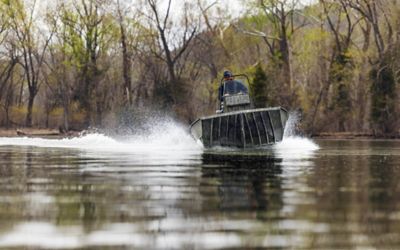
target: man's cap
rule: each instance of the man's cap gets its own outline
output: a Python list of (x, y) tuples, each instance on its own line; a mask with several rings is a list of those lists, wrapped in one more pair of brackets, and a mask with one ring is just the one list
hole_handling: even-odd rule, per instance
[(224, 78), (229, 78), (233, 76), (231, 72), (229, 71), (225, 71), (223, 75)]

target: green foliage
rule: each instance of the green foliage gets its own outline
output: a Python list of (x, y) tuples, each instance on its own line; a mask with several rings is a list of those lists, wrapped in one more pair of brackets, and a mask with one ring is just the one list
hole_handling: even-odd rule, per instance
[(340, 83), (337, 85), (336, 96), (336, 104), (339, 109), (340, 113), (346, 113), (350, 112), (352, 107), (351, 102), (349, 90), (348, 85), (344, 83)]
[[(101, 61), (102, 56), (105, 55), (111, 43), (116, 35), (116, 25), (113, 25), (112, 19), (106, 14), (101, 11), (104, 2), (92, 0), (84, 0), (72, 6), (63, 5), (61, 12), (61, 27), (63, 43), (61, 46), (64, 53), (68, 59), (66, 66), (71, 66), (75, 68), (78, 73), (78, 79), (79, 84), (74, 90), (73, 99), (77, 101), (81, 104), (81, 108), (86, 111), (87, 116), (86, 119), (87, 125), (93, 121), (93, 116), (100, 116), (101, 110), (100, 103), (96, 98), (105, 90), (100, 90), (99, 83), (105, 73), (108, 64)], [(93, 109), (98, 111), (94, 114)]]
[(265, 107), (267, 105), (268, 99), (268, 94), (267, 90), (268, 84), (268, 78), (260, 63), (255, 67), (254, 77), (250, 85), (250, 91), (254, 105), (257, 108)]
[(246, 28), (251, 27), (255, 29), (260, 30), (264, 28), (265, 26), (269, 24), (269, 20), (266, 15), (262, 14), (258, 14), (258, 15), (245, 16), (244, 18), (239, 21), (246, 27)]
[(396, 133), (396, 129), (398, 129), (398, 126), (396, 126), (396, 100), (397, 102), (395, 74), (391, 66), (386, 59), (380, 63), (374, 66), (370, 72), (370, 77), (372, 81), (371, 88), (372, 97), (371, 104), (371, 117), (375, 130), (376, 134), (391, 134)]
[(332, 83), (334, 90), (333, 100), (332, 102), (331, 111), (334, 111), (335, 113), (336, 120), (338, 124), (338, 131), (343, 133), (346, 129), (345, 126), (346, 122), (348, 122), (352, 108), (352, 105), (349, 85), (352, 79), (353, 71), (352, 62), (352, 58), (346, 53), (340, 53), (335, 59), (331, 66), (329, 79)]

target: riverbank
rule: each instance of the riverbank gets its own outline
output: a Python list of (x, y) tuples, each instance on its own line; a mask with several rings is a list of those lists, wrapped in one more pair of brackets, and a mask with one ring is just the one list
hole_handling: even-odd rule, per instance
[(81, 132), (82, 131), (70, 131), (66, 133), (59, 132), (61, 131), (57, 129), (53, 129), (31, 128), (26, 128), (10, 129), (0, 128), (0, 137), (40, 137), (53, 138), (68, 137), (72, 137), (79, 136)]
[(324, 133), (320, 133), (312, 135), (311, 138), (320, 139), (336, 139), (343, 140), (364, 139), (400, 139), (400, 135), (394, 135), (380, 136), (376, 136), (372, 134), (365, 133), (345, 132), (337, 132), (333, 133), (323, 132)]
[[(64, 133), (57, 129), (30, 128), (24, 128), (14, 129), (16, 128), (10, 129), (0, 128), (0, 137), (34, 137), (57, 138), (72, 137), (76, 137), (81, 135), (82, 131), (71, 131)], [(400, 135), (395, 136), (377, 137), (372, 134), (364, 133), (345, 132), (329, 133), (321, 133), (315, 134), (309, 137), (316, 139), (321, 139), (344, 140), (369, 139), (400, 139)]]

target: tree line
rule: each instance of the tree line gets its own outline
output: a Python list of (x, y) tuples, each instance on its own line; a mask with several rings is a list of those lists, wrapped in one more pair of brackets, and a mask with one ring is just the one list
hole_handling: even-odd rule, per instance
[(199, 116), (213, 113), (217, 106), (217, 89), (224, 70), (247, 74), (250, 78), (250, 88), (256, 107), (281, 106), (301, 112), (303, 128), (306, 133), (341, 132), (373, 133), (378, 136), (399, 136), (400, 112), (399, 92), (400, 62), (400, 2), (396, 0), (320, 0), (306, 5), (298, 0), (242, 0), (240, 15), (225, 2), (202, 0), (191, 1), (153, 0), (61, 0), (45, 2), (34, 0), (0, 0), (0, 127), (58, 127), (65, 131), (90, 127), (116, 126), (127, 112), (137, 116), (140, 110), (160, 110), (188, 124)]

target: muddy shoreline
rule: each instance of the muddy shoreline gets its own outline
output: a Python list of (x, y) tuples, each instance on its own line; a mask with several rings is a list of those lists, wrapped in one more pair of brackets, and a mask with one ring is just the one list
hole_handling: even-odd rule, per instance
[[(0, 137), (33, 137), (52, 138), (56, 139), (61, 138), (78, 137), (85, 133), (85, 131), (69, 131), (65, 133), (61, 132), (57, 129), (28, 128), (10, 129), (0, 128)], [(394, 136), (386, 136), (378, 137), (371, 134), (361, 133), (356, 133), (347, 132), (343, 133), (321, 133), (310, 136), (304, 136), (309, 137), (315, 139), (349, 140), (372, 139), (396, 139), (396, 140), (400, 139), (400, 135)]]
[(50, 129), (30, 128), (8, 129), (1, 129), (0, 127), (0, 137), (33, 137), (52, 138), (56, 139), (60, 138), (73, 137), (77, 137), (81, 135), (82, 131), (69, 131), (65, 133), (60, 132), (58, 129)]
[(373, 134), (364, 133), (344, 132), (338, 132), (336, 133), (321, 133), (310, 136), (312, 138), (319, 139), (348, 140), (369, 139), (375, 139), (379, 140), (384, 139), (393, 139), (397, 140), (400, 139), (400, 135), (393, 135), (377, 136)]

